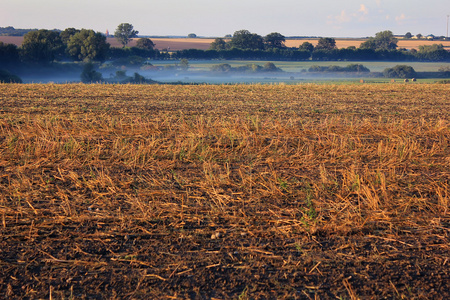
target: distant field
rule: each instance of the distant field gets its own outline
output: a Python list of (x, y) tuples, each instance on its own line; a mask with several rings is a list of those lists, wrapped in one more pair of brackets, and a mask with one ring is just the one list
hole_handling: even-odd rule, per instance
[[(186, 49), (201, 49), (206, 50), (214, 40), (213, 38), (151, 38), (156, 45), (156, 48), (160, 50), (167, 49), (174, 51)], [(399, 40), (398, 44), (399, 48), (416, 49), (421, 45), (443, 44), (446, 48), (450, 48), (450, 41), (440, 41), (418, 40)], [(344, 48), (352, 46), (359, 47), (361, 43), (365, 41), (365, 39), (336, 39), (337, 48)], [(286, 42), (286, 46), (291, 47), (297, 47), (306, 41), (316, 45), (319, 39), (288, 39)], [(0, 41), (7, 43), (11, 43), (20, 46), (23, 40), (23, 37), (0, 36)], [(114, 47), (121, 47), (121, 44), (114, 38), (108, 38), (107, 41)], [(133, 39), (128, 46), (135, 46), (137, 39)]]

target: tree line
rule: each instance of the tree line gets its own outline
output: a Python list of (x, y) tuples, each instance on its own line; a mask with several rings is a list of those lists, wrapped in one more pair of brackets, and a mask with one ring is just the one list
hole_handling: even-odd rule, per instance
[(450, 52), (444, 49), (443, 44), (436, 44), (429, 46), (420, 46), (418, 50), (398, 49), (397, 40), (391, 31), (383, 31), (368, 39), (358, 47), (337, 48), (335, 38), (320, 38), (315, 46), (308, 42), (304, 42), (297, 47), (289, 47), (285, 45), (286, 38), (281, 34), (276, 32), (268, 34), (264, 37), (246, 30), (239, 30), (228, 38), (216, 38), (208, 50), (188, 49), (171, 53), (155, 49), (155, 44), (148, 38), (140, 38), (135, 47), (126, 47), (132, 38), (137, 37), (138, 32), (130, 23), (121, 23), (113, 34), (122, 43), (122, 48), (111, 47), (104, 34), (87, 29), (68, 28), (63, 31), (47, 30), (43, 29), (30, 31), (25, 34), (21, 47), (0, 42), (0, 68), (7, 68), (18, 63), (35, 64), (47, 64), (57, 61), (81, 61), (86, 62), (124, 59), (132, 57), (139, 57), (147, 59), (201, 59), (286, 60), (299, 61), (303, 60), (324, 61), (340, 60), (357, 61), (450, 61)]
[(285, 42), (286, 38), (281, 34), (276, 32), (271, 33), (264, 37), (246, 30), (236, 31), (228, 40), (223, 38), (218, 38), (213, 42), (208, 50), (190, 49), (178, 51), (173, 56), (177, 58), (196, 59), (239, 59), (304, 60), (324, 61), (331, 60), (366, 61), (374, 61), (378, 60), (389, 61), (450, 61), (450, 52), (445, 49), (442, 44), (427, 45), (419, 46), (419, 50), (398, 49), (398, 40), (391, 31), (386, 31), (378, 32), (374, 37), (370, 37), (357, 48), (353, 46), (346, 48), (337, 48), (335, 39), (325, 37), (318, 40), (316, 47), (309, 42), (305, 42), (294, 48), (285, 46)]
[(101, 62), (106, 60), (130, 56), (136, 56), (156, 58), (167, 58), (154, 48), (153, 42), (149, 39), (144, 38), (139, 39), (136, 47), (127, 48), (125, 47), (130, 39), (136, 36), (137, 32), (133, 30), (131, 25), (124, 23), (119, 26), (115, 33), (116, 38), (124, 45), (124, 48), (113, 48), (107, 43), (106, 36), (101, 33), (86, 29), (82, 29), (68, 28), (61, 32), (45, 29), (30, 31), (24, 35), (24, 39), (22, 45), (18, 47), (12, 44), (6, 44), (0, 41), (0, 65), (8, 66), (15, 65), (19, 63), (36, 64), (47, 64), (56, 61), (97, 61)]

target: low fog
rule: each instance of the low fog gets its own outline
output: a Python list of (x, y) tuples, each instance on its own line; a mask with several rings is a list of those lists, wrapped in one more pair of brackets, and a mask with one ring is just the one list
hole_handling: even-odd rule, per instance
[[(230, 71), (221, 72), (210, 70), (214, 64), (209, 63), (207, 67), (203, 64), (199, 67), (195, 66), (195, 62), (186, 69), (182, 69), (176, 63), (168, 61), (162, 64), (149, 67), (140, 67), (126, 66), (114, 67), (106, 63), (94, 66), (95, 72), (100, 73), (102, 79), (94, 82), (109, 83), (137, 83), (132, 80), (137, 73), (140, 78), (145, 78), (145, 83), (197, 84), (226, 84), (249, 83), (286, 83), (291, 84), (308, 82), (312, 82), (320, 80), (342, 80), (376, 76), (376, 73), (357, 73), (309, 72), (304, 69), (291, 71), (286, 71), (279, 69), (275, 71), (267, 72), (263, 70), (255, 71), (248, 70), (240, 72), (236, 70), (244, 68), (251, 68), (251, 65), (239, 66)], [(20, 70), (16, 73), (20, 76), (24, 83), (77, 83), (81, 82), (81, 75), (83, 71), (83, 64), (71, 64), (61, 64), (56, 68), (28, 68), (25, 70)], [(253, 66), (261, 67), (254, 64)]]

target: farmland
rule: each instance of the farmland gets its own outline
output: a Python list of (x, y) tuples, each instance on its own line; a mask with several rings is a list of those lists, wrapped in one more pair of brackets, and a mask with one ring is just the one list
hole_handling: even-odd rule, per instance
[[(155, 43), (155, 47), (160, 50), (169, 49), (172, 51), (187, 49), (198, 49), (207, 50), (212, 42), (214, 41), (214, 38), (164, 38), (150, 38)], [(420, 45), (443, 44), (446, 48), (450, 47), (450, 41), (437, 41), (421, 39), (422, 40), (412, 39), (399, 39), (398, 44), (398, 48), (414, 49), (418, 49)], [(337, 48), (346, 48), (352, 46), (358, 47), (367, 39), (349, 38), (335, 38)], [(318, 38), (292, 39), (287, 38), (285, 43), (287, 47), (299, 47), (304, 42), (309, 42), (316, 46), (318, 42)], [(7, 36), (0, 36), (0, 41), (7, 43), (11, 43), (20, 46), (23, 41), (23, 37)], [(112, 47), (120, 47), (122, 46), (114, 37), (110, 37), (106, 40), (111, 44)], [(137, 41), (137, 37), (130, 42), (129, 46), (135, 46)]]
[(446, 299), (450, 297), (449, 245), (450, 123), (450, 86), (437, 84), (317, 85), (218, 85), (210, 86), (41, 84), (0, 84), (0, 278), (0, 293), (11, 299), (101, 299), (105, 298), (160, 299), (332, 299), (384, 298), (393, 299)]

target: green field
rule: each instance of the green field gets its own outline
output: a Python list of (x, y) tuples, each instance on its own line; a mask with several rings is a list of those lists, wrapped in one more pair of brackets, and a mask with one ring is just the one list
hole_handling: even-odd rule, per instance
[[(298, 62), (288, 61), (274, 61), (273, 63), (284, 72), (264, 73), (239, 73), (235, 72), (223, 73), (210, 73), (212, 65), (227, 64), (234, 68), (251, 64), (256, 64), (262, 66), (268, 61), (234, 60), (190, 60), (188, 71), (179, 71), (174, 73), (160, 72), (151, 72), (147, 73), (140, 70), (137, 71), (143, 75), (152, 79), (164, 82), (173, 82), (178, 81), (183, 82), (216, 84), (257, 83), (263, 83), (267, 84), (276, 83), (296, 84), (301, 83), (326, 83), (330, 84), (359, 83), (361, 79), (371, 83), (387, 83), (392, 80), (388, 78), (378, 78), (370, 74), (358, 76), (342, 73), (309, 73), (307, 69), (314, 65), (319, 66), (336, 66), (345, 67), (350, 64), (361, 64), (370, 69), (371, 72), (383, 72), (384, 69), (393, 67), (397, 65), (408, 65), (413, 67), (416, 72), (438, 72), (439, 68), (444, 67), (449, 67), (450, 63), (401, 62), (372, 62), (366, 61), (362, 62), (338, 61), (302, 61)], [(164, 67), (178, 64), (180, 61), (150, 61), (155, 66)], [(428, 78), (426, 79), (419, 79), (417, 83), (434, 83), (439, 79)], [(403, 79), (397, 79), (398, 82), (403, 82)]]
[[(442, 62), (394, 62), (388, 61), (384, 62), (376, 61), (273, 61), (274, 64), (286, 72), (301, 72), (314, 65), (325, 66), (335, 65), (344, 67), (350, 64), (362, 64), (371, 70), (371, 72), (382, 72), (385, 68), (389, 68), (398, 65), (408, 65), (413, 67), (418, 72), (437, 72), (440, 67), (445, 66), (450, 66), (450, 63)], [(263, 65), (268, 61), (238, 60), (191, 60), (189, 62), (191, 70), (202, 71), (209, 71), (213, 65), (224, 64), (224, 63), (229, 64), (233, 67), (244, 66), (248, 64), (254, 64)], [(152, 64), (156, 66), (161, 66), (174, 64), (174, 61), (151, 61)]]

